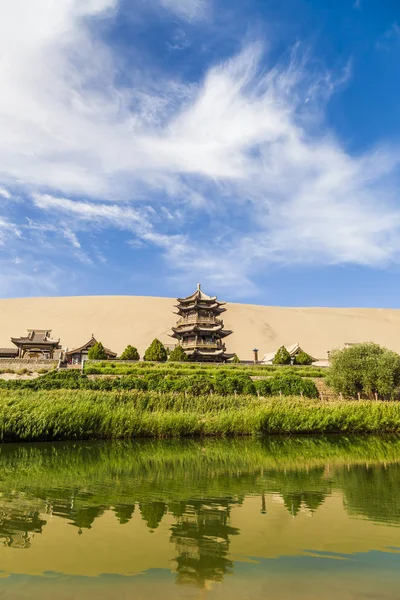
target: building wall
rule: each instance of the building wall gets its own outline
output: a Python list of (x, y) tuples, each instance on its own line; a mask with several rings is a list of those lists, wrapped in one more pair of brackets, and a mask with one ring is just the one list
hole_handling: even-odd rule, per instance
[(58, 360), (50, 359), (45, 360), (43, 359), (38, 360), (32, 359), (4, 359), (0, 358), (0, 372), (7, 369), (18, 370), (26, 368), (34, 372), (40, 369), (52, 369), (57, 368), (58, 364)]

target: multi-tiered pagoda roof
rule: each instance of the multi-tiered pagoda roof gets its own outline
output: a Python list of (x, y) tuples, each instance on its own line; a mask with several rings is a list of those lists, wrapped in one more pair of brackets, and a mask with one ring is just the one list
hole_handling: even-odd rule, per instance
[(55, 351), (61, 349), (60, 343), (60, 339), (53, 339), (51, 336), (51, 330), (28, 329), (28, 336), (23, 336), (19, 338), (11, 338), (12, 343), (16, 345), (18, 349), (18, 358), (31, 357), (38, 357), (53, 358)]
[(204, 293), (199, 283), (197, 290), (191, 296), (177, 299), (176, 312), (180, 317), (175, 327), (173, 327), (171, 336), (177, 339), (189, 358), (196, 361), (226, 361), (234, 356), (225, 353), (226, 349), (222, 339), (230, 335), (232, 331), (224, 329), (224, 324), (219, 315), (226, 311), (225, 303), (218, 301), (216, 296), (210, 296)]

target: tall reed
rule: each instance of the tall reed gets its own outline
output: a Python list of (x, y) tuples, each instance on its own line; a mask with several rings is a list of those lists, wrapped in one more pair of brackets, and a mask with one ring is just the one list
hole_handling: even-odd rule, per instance
[(400, 403), (394, 402), (356, 401), (328, 402), (296, 398), (279, 398), (259, 399), (252, 396), (211, 396), (203, 397), (152, 392), (102, 392), (83, 390), (41, 390), (34, 393), (28, 390), (0, 390), (0, 441), (74, 440), (79, 439), (123, 439), (143, 437), (164, 438), (207, 436), (235, 436), (292, 433), (363, 433), (400, 432)]

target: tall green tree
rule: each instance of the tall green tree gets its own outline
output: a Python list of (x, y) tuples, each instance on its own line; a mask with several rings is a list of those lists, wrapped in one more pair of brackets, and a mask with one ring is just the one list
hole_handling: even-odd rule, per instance
[(91, 360), (105, 360), (108, 358), (106, 353), (104, 347), (101, 342), (96, 342), (93, 347), (89, 349), (88, 354), (88, 358)]
[(167, 361), (168, 356), (165, 348), (161, 341), (156, 338), (153, 341), (147, 349), (144, 355), (144, 360), (146, 361), (163, 362)]
[(300, 351), (294, 358), (293, 363), (295, 365), (301, 365), (303, 366), (307, 365), (311, 365), (313, 361), (312, 357), (305, 352), (304, 351)]
[(138, 361), (140, 360), (140, 356), (136, 348), (131, 345), (128, 345), (122, 353), (120, 358), (123, 360), (127, 360)]
[(174, 362), (184, 362), (188, 360), (188, 357), (184, 351), (182, 347), (183, 346), (178, 345), (171, 351), (169, 357), (169, 361)]
[(287, 365), (291, 363), (291, 357), (285, 346), (281, 346), (278, 350), (272, 362), (276, 365)]
[(330, 356), (331, 365), (327, 380), (328, 384), (338, 393), (342, 393), (345, 397), (357, 397), (358, 393), (373, 399), (376, 393), (382, 399), (397, 399), (400, 395), (400, 356), (396, 353), (374, 343), (360, 343), (345, 349), (333, 351)]

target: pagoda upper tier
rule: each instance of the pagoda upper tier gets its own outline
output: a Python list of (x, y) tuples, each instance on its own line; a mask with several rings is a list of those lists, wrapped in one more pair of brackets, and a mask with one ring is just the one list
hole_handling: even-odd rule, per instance
[(199, 283), (196, 291), (191, 295), (185, 298), (178, 298), (176, 308), (179, 310), (175, 313), (181, 317), (173, 328), (171, 336), (177, 339), (189, 358), (193, 360), (204, 361), (225, 361), (234, 356), (225, 353), (225, 345), (221, 340), (230, 335), (232, 331), (224, 329), (224, 322), (218, 317), (226, 311), (225, 303), (218, 301), (216, 296), (210, 296), (204, 293)]
[(185, 298), (178, 298), (176, 307), (179, 311), (175, 314), (187, 315), (189, 312), (202, 310), (212, 311), (214, 315), (220, 314), (226, 311), (225, 304), (224, 302), (219, 302), (216, 296), (209, 296), (202, 291), (199, 283), (197, 289), (192, 295)]

